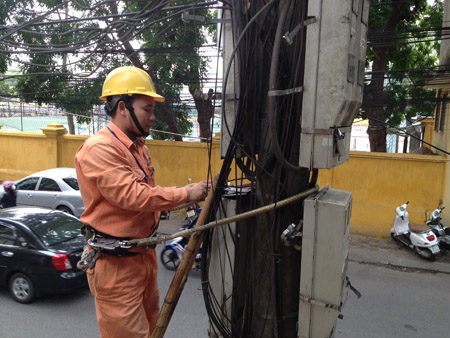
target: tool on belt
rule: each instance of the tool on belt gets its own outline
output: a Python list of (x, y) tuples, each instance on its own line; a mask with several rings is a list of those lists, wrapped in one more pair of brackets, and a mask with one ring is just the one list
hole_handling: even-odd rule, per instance
[[(123, 239), (114, 237), (98, 232), (90, 226), (83, 225), (81, 231), (85, 236), (87, 243), (84, 248), (80, 261), (77, 263), (77, 267), (81, 270), (85, 270), (94, 267), (96, 261), (101, 253), (118, 256), (129, 256), (144, 253), (142, 252), (133, 252), (128, 250), (135, 248), (136, 246), (129, 243), (130, 239)], [(153, 248), (157, 245), (152, 246), (150, 245), (146, 248)], [(92, 249), (89, 253), (89, 246)]]

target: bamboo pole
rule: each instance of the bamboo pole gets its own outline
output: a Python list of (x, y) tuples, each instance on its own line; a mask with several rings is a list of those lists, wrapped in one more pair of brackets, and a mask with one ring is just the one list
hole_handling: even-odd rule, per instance
[[(135, 247), (147, 246), (165, 243), (168, 241), (181, 236), (185, 237), (189, 236), (193, 233), (202, 231), (224, 225), (244, 220), (258, 215), (263, 213), (270, 212), (305, 198), (319, 191), (319, 186), (315, 184), (315, 186), (304, 191), (280, 201), (246, 212), (218, 220), (189, 229), (186, 229), (169, 235), (157, 234), (155, 236), (139, 239), (133, 239), (125, 242), (126, 244)], [(184, 204), (185, 206), (191, 204)]]
[[(164, 335), (174, 311), (190, 272), (203, 239), (203, 232), (199, 232), (191, 235), (191, 236), (181, 260), (165, 298), (153, 332), (150, 338), (162, 338)], [(216, 175), (211, 189), (208, 194), (207, 198), (197, 221), (195, 227), (201, 226), (205, 223), (213, 197), (214, 190), (216, 186), (218, 178), (218, 175)]]

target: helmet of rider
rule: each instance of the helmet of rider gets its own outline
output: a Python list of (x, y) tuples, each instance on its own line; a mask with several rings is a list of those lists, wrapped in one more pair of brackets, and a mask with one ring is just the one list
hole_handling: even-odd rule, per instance
[(130, 66), (122, 66), (124, 67), (119, 67), (111, 71), (107, 76), (103, 84), (101, 100), (106, 101), (108, 96), (127, 95), (139, 94), (153, 97), (156, 102), (164, 102), (165, 98), (156, 93), (152, 79), (147, 72), (139, 68)]
[(6, 189), (11, 189), (13, 186), (13, 182), (9, 181), (5, 181), (3, 184), (3, 187)]

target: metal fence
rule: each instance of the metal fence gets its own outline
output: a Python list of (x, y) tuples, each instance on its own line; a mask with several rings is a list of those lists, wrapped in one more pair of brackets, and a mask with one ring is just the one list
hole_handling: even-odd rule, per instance
[[(51, 105), (40, 105), (33, 103), (24, 103), (15, 99), (2, 97), (0, 100), (0, 124), (3, 125), (2, 131), (40, 132), (42, 128), (46, 127), (49, 123), (56, 122), (60, 123), (69, 131), (68, 114), (63, 110)], [(93, 109), (87, 116), (79, 116), (73, 115), (75, 129), (74, 131), (76, 135), (92, 135), (97, 131), (105, 127), (110, 118), (103, 112), (103, 107), (99, 106)], [(79, 118), (89, 121), (87, 122), (79, 122)]]

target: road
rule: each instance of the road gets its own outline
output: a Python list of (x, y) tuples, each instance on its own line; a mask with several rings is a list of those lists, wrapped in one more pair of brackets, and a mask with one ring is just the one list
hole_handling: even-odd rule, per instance
[(348, 275), (352, 283), (363, 295), (359, 300), (351, 291), (343, 310), (344, 320), (338, 320), (335, 338), (410, 338), (421, 337), (434, 338), (449, 337), (448, 313), (450, 301), (450, 275), (441, 273), (434, 274), (417, 271), (409, 271), (391, 269), (371, 264), (362, 264), (350, 261)]
[[(336, 338), (369, 338), (374, 337), (393, 338), (406, 337), (411, 338), (420, 337), (435, 338), (448, 337), (448, 310), (450, 302), (450, 274), (399, 270), (372, 264), (366, 264), (350, 261), (348, 273), (351, 283), (364, 295), (359, 299), (350, 291), (343, 309), (344, 320), (338, 320), (336, 331)], [(97, 338), (98, 334), (93, 298), (86, 288), (70, 295), (46, 296), (29, 305), (18, 304), (11, 299), (6, 288), (0, 288), (0, 338), (59, 338), (63, 336), (69, 338)], [(166, 337), (194, 337), (199, 338), (208, 337), (207, 331), (208, 321), (200, 288), (200, 272), (192, 271), (166, 333)], [(174, 273), (160, 267), (159, 281), (162, 298), (166, 293)], [(373, 255), (373, 251), (367, 250), (367, 255)], [(163, 247), (159, 245), (158, 252)]]
[[(0, 338), (59, 338), (63, 336), (69, 338), (89, 338), (99, 337), (95, 313), (94, 300), (88, 289), (83, 289), (71, 294), (46, 296), (39, 298), (32, 304), (24, 305), (14, 302), (10, 297), (7, 288), (0, 288)], [(192, 271), (166, 333), (166, 337), (207, 337), (206, 333), (208, 321), (202, 298), (200, 275), (200, 271)], [(158, 279), (160, 287), (161, 297), (165, 296), (172, 280), (174, 273), (161, 267)], [(159, 252), (163, 247), (158, 247)]]

